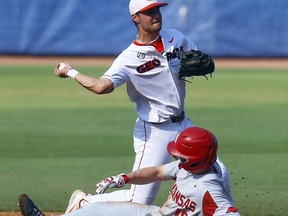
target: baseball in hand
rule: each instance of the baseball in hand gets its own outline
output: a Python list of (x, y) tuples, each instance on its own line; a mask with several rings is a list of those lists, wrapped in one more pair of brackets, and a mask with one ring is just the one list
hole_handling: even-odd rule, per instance
[(57, 68), (60, 70), (64, 69), (66, 65), (65, 63), (60, 63), (59, 67)]

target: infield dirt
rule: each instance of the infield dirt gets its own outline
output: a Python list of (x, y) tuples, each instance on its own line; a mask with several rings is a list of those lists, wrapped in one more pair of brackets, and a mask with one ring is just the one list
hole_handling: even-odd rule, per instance
[[(92, 66), (110, 66), (115, 59), (115, 57), (86, 57), (80, 56), (82, 57), (68, 56), (35, 56), (0, 56), (0, 65), (49, 65), (54, 66), (60, 62), (67, 61), (75, 66), (79, 65)], [(273, 68), (277, 69), (288, 68), (288, 59), (286, 58), (252, 58), (215, 58), (214, 60), (217, 68)]]

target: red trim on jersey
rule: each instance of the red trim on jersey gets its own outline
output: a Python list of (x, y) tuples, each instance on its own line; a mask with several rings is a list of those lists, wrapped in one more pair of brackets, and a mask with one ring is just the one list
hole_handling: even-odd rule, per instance
[(156, 50), (160, 53), (162, 53), (164, 51), (164, 47), (161, 36), (159, 36), (159, 37), (154, 43), (150, 44), (144, 44), (138, 43), (136, 40), (132, 43), (138, 46), (154, 46)]
[(203, 203), (202, 207), (204, 215), (207, 216), (213, 216), (215, 212), (218, 207), (217, 205), (208, 191), (207, 191), (204, 196), (203, 199)]
[(233, 212), (234, 213), (239, 212), (237, 208), (233, 207), (229, 207), (227, 211), (226, 212), (226, 213), (230, 213)]

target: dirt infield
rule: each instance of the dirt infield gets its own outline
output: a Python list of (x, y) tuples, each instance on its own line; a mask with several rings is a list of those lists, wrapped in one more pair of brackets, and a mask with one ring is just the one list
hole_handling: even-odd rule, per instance
[[(115, 57), (76, 57), (64, 56), (66, 57), (56, 56), (47, 57), (43, 56), (0, 56), (0, 65), (49, 65), (53, 66), (60, 62), (64, 61), (68, 61), (70, 63), (75, 66), (81, 65), (86, 66), (110, 66), (115, 59)], [(234, 59), (215, 58), (216, 68), (256, 68), (283, 69), (288, 68), (288, 58), (271, 59), (257, 58), (232, 58)]]
[(19, 212), (0, 212), (0, 216), (21, 216), (21, 213)]

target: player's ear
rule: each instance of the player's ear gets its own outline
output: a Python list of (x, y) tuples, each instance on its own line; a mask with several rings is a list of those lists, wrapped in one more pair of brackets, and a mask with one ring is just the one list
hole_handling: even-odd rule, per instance
[(132, 14), (131, 17), (132, 21), (136, 23), (140, 22), (139, 21), (138, 22), (139, 18), (136, 14)]

